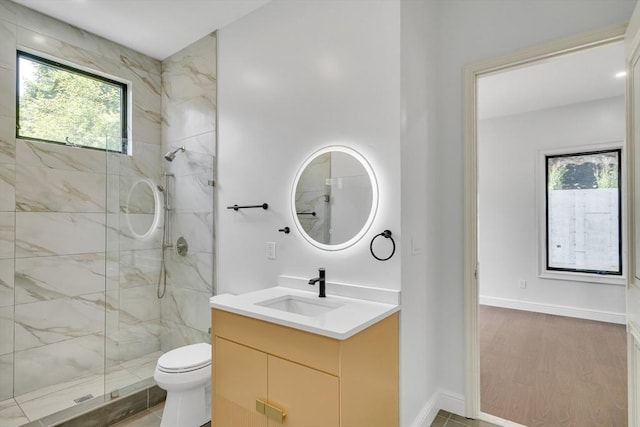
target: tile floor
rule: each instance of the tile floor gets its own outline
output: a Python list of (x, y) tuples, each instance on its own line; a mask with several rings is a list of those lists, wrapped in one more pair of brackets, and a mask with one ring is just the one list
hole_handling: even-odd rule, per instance
[[(29, 422), (74, 405), (73, 399), (90, 392), (102, 395), (102, 376), (79, 379), (44, 390), (38, 391), (0, 402), (0, 427), (18, 427)], [(152, 377), (157, 358), (162, 354), (158, 352), (145, 357), (124, 363), (117, 369), (107, 376), (108, 389), (121, 388), (143, 379)], [(159, 427), (164, 406), (164, 402), (114, 425), (114, 427)], [(472, 420), (441, 410), (430, 427), (498, 427), (493, 424), (478, 420)]]
[(152, 377), (157, 361), (162, 352), (155, 352), (143, 357), (125, 362), (111, 369), (107, 376), (96, 375), (75, 379), (65, 383), (61, 383), (6, 400), (0, 402), (0, 427), (17, 427), (27, 423), (76, 405), (73, 400), (88, 394), (96, 396), (101, 396), (105, 394), (104, 390), (112, 390), (124, 388), (145, 379)]
[(440, 410), (436, 418), (431, 425), (431, 427), (500, 427), (496, 425), (488, 422), (479, 420), (467, 419), (458, 415), (450, 413), (446, 411)]
[[(159, 427), (164, 403), (163, 403), (114, 425), (113, 427)], [(431, 427), (499, 427), (490, 423), (478, 420), (470, 420), (448, 412), (440, 410)], [(210, 426), (209, 422), (206, 426)]]
[[(162, 412), (164, 408), (164, 402), (151, 408), (112, 426), (113, 427), (159, 427), (161, 419)], [(210, 427), (210, 422), (201, 427)]]

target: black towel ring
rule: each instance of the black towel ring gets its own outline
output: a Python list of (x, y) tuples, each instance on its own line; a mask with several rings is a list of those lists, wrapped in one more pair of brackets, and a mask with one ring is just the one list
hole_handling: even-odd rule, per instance
[[(396, 245), (394, 240), (392, 236), (392, 232), (389, 230), (385, 230), (381, 233), (380, 233), (373, 237), (370, 244), (370, 251), (373, 257), (378, 260), (381, 261), (386, 261), (390, 259), (394, 254), (396, 249)], [(377, 256), (374, 252), (373, 247), (374, 241), (381, 236), (391, 240), (392, 245), (392, 249), (391, 253), (388, 257), (384, 258), (381, 258)]]

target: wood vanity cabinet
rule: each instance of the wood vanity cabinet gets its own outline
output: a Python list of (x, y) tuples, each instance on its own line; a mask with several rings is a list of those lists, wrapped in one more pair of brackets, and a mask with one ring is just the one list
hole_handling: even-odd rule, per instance
[(346, 340), (338, 340), (220, 310), (212, 309), (213, 338), (212, 375), (212, 425), (218, 427), (389, 427), (398, 426), (398, 313), (393, 314)]

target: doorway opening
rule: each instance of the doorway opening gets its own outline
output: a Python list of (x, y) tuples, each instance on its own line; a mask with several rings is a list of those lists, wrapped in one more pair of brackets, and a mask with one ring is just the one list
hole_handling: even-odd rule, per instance
[[(625, 309), (626, 257), (624, 201), (625, 78), (615, 75), (624, 70), (623, 25), (597, 32), (526, 50), (501, 58), (471, 65), (465, 69), (465, 153), (466, 157), (465, 222), (465, 287), (467, 322), (467, 416), (506, 425), (605, 425), (626, 425), (627, 414)], [(620, 169), (599, 165), (597, 159), (610, 159), (609, 152), (618, 156)], [(609, 269), (588, 267), (608, 257), (620, 262)], [(611, 178), (607, 183), (594, 179), (600, 170)]]

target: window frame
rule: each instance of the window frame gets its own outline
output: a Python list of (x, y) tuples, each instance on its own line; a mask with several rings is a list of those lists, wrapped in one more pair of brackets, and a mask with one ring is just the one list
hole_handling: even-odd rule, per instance
[(51, 143), (65, 146), (69, 145), (64, 142), (20, 135), (20, 58), (26, 58), (32, 61), (56, 68), (119, 87), (121, 91), (120, 104), (120, 125), (121, 140), (120, 151), (75, 144), (74, 147), (126, 155), (130, 153), (131, 148), (129, 145), (128, 135), (129, 129), (128, 125), (129, 109), (129, 83), (124, 81), (118, 80), (99, 72), (65, 61), (57, 59), (53, 59), (48, 55), (38, 53), (25, 49), (18, 48), (16, 51), (16, 91), (15, 95), (16, 107), (15, 121), (16, 119), (15, 137), (18, 139)]
[[(626, 273), (627, 269), (625, 258), (627, 245), (626, 222), (626, 214), (625, 210), (626, 202), (625, 184), (626, 180), (626, 155), (623, 142), (614, 142), (604, 144), (581, 146), (550, 150), (539, 150), (538, 169), (539, 173), (536, 179), (538, 190), (538, 200), (539, 272), (538, 277), (545, 279), (563, 280), (604, 284), (626, 285)], [(619, 211), (618, 222), (619, 232), (618, 255), (620, 270), (615, 273), (591, 270), (548, 267), (548, 217), (547, 158), (556, 157), (594, 154), (617, 151), (619, 156), (618, 181), (618, 207)]]

